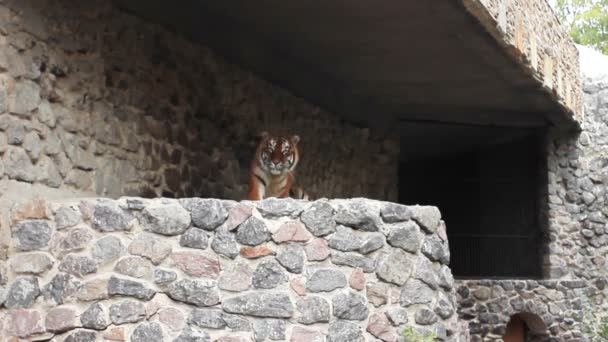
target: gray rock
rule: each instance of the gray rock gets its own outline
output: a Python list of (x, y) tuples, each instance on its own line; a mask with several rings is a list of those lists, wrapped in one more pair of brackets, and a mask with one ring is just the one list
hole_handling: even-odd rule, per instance
[(437, 207), (429, 206), (413, 206), (409, 208), (412, 212), (412, 216), (415, 221), (428, 233), (435, 233), (439, 225), (441, 218), (441, 214)]
[(190, 326), (186, 326), (182, 331), (178, 337), (173, 340), (173, 342), (210, 342), (211, 340), (209, 334), (205, 331), (201, 329), (194, 327)]
[(355, 268), (361, 268), (364, 272), (369, 273), (374, 271), (375, 267), (375, 260), (369, 257), (363, 256), (359, 254), (355, 253), (345, 253), (332, 251), (331, 256), (331, 260), (333, 264), (347, 266)]
[(345, 321), (340, 321), (340, 320), (333, 323), (329, 326), (327, 338), (327, 342), (365, 342), (365, 338), (363, 332), (357, 324)]
[(253, 273), (252, 282), (254, 288), (259, 289), (271, 289), (276, 287), (280, 284), (286, 281), (285, 273), (282, 267), (272, 258), (266, 258), (260, 262)]
[(428, 235), (425, 240), (422, 247), (422, 253), (426, 256), (433, 261), (438, 261), (445, 265), (449, 265), (450, 256), (450, 252), (447, 243), (442, 241), (438, 236), (434, 235)]
[(167, 204), (155, 203), (145, 208), (142, 212), (142, 223), (144, 229), (155, 233), (169, 236), (182, 234), (189, 226), (191, 221), (190, 213), (176, 202), (166, 203)]
[(185, 247), (194, 248), (203, 250), (207, 248), (208, 244), (208, 235), (204, 230), (196, 228), (189, 228), (180, 238), (180, 246)]
[(166, 242), (157, 238), (154, 234), (143, 232), (136, 236), (136, 237), (131, 243), (128, 248), (129, 253), (145, 257), (149, 259), (153, 264), (158, 265), (165, 259), (166, 259), (172, 250), (171, 246)]
[(357, 229), (367, 231), (373, 231), (371, 232), (379, 231), (382, 226), (382, 221), (379, 215), (379, 210), (369, 204), (368, 200), (360, 199), (352, 199), (340, 205), (335, 216), (335, 221), (340, 224)]
[(90, 245), (90, 242), (93, 238), (93, 232), (89, 228), (85, 227), (76, 227), (67, 232), (63, 233), (56, 233), (54, 238), (51, 244), (51, 250), (54, 255), (61, 255), (67, 252), (76, 251), (86, 248)]
[(436, 323), (438, 319), (435, 313), (427, 308), (423, 308), (416, 311), (415, 316), (414, 318), (416, 323), (422, 325), (430, 325)]
[(214, 199), (188, 199), (186, 200), (182, 200), (182, 205), (187, 209), (191, 211), (192, 223), (197, 227), (207, 230), (214, 230), (226, 221), (228, 216), (228, 212), (222, 204), (220, 200)]
[(388, 202), (381, 208), (380, 215), (385, 223), (394, 223), (406, 221), (412, 218), (412, 213), (407, 206), (400, 204), (392, 203)]
[(73, 255), (71, 254), (66, 256), (62, 262), (58, 266), (59, 271), (65, 272), (73, 275), (78, 277), (82, 277), (88, 274), (92, 273), (97, 272), (97, 264), (90, 258), (86, 256)]
[(393, 326), (398, 326), (404, 324), (408, 322), (408, 312), (405, 308), (393, 307), (395, 308), (390, 308), (385, 311), (385, 313), (390, 322)]
[[(14, 119), (3, 118), (1, 119), (5, 120), (8, 124), (6, 129), (7, 139), (8, 144), (13, 145), (21, 145), (25, 139), (26, 129), (25, 125), (22, 121)], [(25, 156), (27, 157), (27, 154), (23, 151)], [(9, 152), (11, 151), (9, 148)]]
[(40, 274), (45, 272), (49, 270), (52, 266), (54, 262), (47, 253), (28, 253), (24, 254), (20, 254), (14, 255), (10, 257), (9, 262), (11, 266), (15, 273), (22, 274)]
[(170, 283), (176, 280), (177, 278), (177, 273), (171, 270), (155, 269), (154, 274), (154, 282), (161, 285)]
[(427, 285), (421, 281), (416, 279), (410, 279), (401, 290), (400, 297), (400, 305), (404, 307), (408, 307), (415, 304), (424, 304), (429, 303), (433, 300), (434, 296), (434, 291)]
[(126, 279), (123, 279), (112, 276), (108, 283), (108, 294), (113, 295), (128, 296), (143, 300), (149, 300), (155, 295), (155, 291), (147, 287), (142, 283)]
[(183, 279), (173, 283), (168, 288), (166, 292), (172, 299), (201, 307), (213, 306), (219, 304), (220, 302), (219, 292), (214, 281), (202, 281)]
[(38, 181), (43, 184), (53, 188), (59, 188), (62, 183), (62, 178), (57, 167), (51, 158), (42, 155), (36, 166), (38, 175)]
[(114, 271), (121, 274), (136, 278), (140, 278), (151, 279), (153, 272), (153, 267), (150, 261), (142, 257), (138, 256), (128, 256), (119, 260), (114, 267)]
[(427, 258), (420, 256), (418, 260), (416, 267), (416, 271), (414, 277), (422, 281), (428, 285), (434, 290), (438, 288), (438, 278), (436, 273), (433, 269), (433, 265)]
[(452, 275), (451, 270), (446, 265), (442, 265), (439, 272), (438, 283), (439, 286), (448, 291), (452, 289), (454, 285), (454, 279)]
[(389, 232), (387, 239), (387, 241), (391, 246), (400, 248), (408, 252), (414, 253), (418, 253), (419, 250), (422, 244), (423, 236), (417, 224), (413, 222), (409, 221), (392, 228)]
[(220, 275), (218, 280), (218, 284), (219, 288), (226, 291), (239, 292), (244, 291), (250, 288), (252, 284), (253, 271), (245, 262), (237, 261), (228, 266), (228, 268), (222, 271)]
[(10, 111), (11, 113), (27, 117), (31, 116), (31, 112), (39, 106), (41, 100), (40, 95), (40, 86), (37, 84), (29, 80), (24, 80), (16, 83), (14, 91), (15, 95), (10, 104)]
[(386, 282), (389, 282), (401, 286), (408, 280), (412, 273), (415, 263), (415, 256), (408, 253), (400, 249), (393, 249), (393, 250), (382, 255), (379, 259), (376, 271), (378, 278)]
[(360, 253), (364, 254), (368, 254), (373, 252), (381, 248), (385, 245), (385, 239), (382, 233), (371, 233), (371, 235), (365, 241), (358, 250)]
[(224, 313), (223, 318), (226, 323), (228, 328), (232, 331), (252, 331), (252, 324), (248, 320), (237, 315), (230, 314)]
[(300, 213), (303, 208), (307, 203), (304, 201), (299, 201), (292, 198), (268, 198), (261, 201), (255, 201), (256, 207), (263, 217), (284, 217), (286, 216), (297, 217)]
[(122, 254), (125, 252), (125, 248), (120, 239), (114, 236), (109, 235), (103, 237), (95, 242), (92, 247), (91, 254), (93, 258), (97, 263), (102, 265), (115, 260)]
[(314, 296), (306, 296), (298, 300), (296, 304), (297, 310), (299, 311), (300, 317), (298, 318), (298, 322), (304, 324), (310, 324), (322, 322), (329, 322), (331, 315), (331, 308), (329, 302), (322, 297)]
[(67, 299), (75, 296), (78, 291), (82, 286), (82, 282), (81, 282), (73, 276), (67, 273), (59, 272), (52, 279), (48, 284), (43, 287), (42, 293), (47, 300), (53, 299), (57, 304), (63, 304)]
[(286, 323), (284, 320), (272, 319), (256, 320), (253, 325), (255, 340), (257, 342), (261, 342), (267, 339), (274, 340), (285, 340), (285, 333)]
[(286, 268), (289, 272), (298, 274), (302, 272), (304, 265), (305, 258), (304, 249), (300, 244), (292, 243), (288, 245), (277, 255), (276, 259), (282, 266)]
[(42, 151), (42, 148), (40, 138), (37, 132), (33, 131), (26, 134), (23, 143), (23, 147), (29, 156), (34, 162), (38, 160)]
[(124, 324), (129, 323), (135, 323), (140, 321), (146, 318), (146, 312), (145, 307), (143, 303), (131, 300), (125, 300), (111, 305), (109, 309), (109, 314), (111, 322), (116, 325)]
[(266, 226), (265, 222), (257, 218), (252, 216), (237, 228), (236, 239), (239, 243), (246, 245), (255, 246), (267, 241), (270, 239), (270, 235)]
[(330, 240), (328, 244), (331, 248), (346, 252), (359, 250), (363, 243), (359, 237), (355, 235), (353, 229), (343, 226), (338, 226), (335, 233)]
[(307, 209), (301, 214), (301, 220), (312, 234), (316, 236), (324, 236), (333, 233), (336, 228), (336, 223), (334, 219), (334, 208), (326, 201), (316, 201)]
[(93, 228), (103, 232), (126, 231), (131, 230), (131, 222), (134, 218), (129, 212), (122, 209), (115, 202), (109, 201), (103, 201), (96, 204), (94, 210), (91, 220)]
[(223, 310), (229, 313), (240, 314), (259, 317), (282, 318), (289, 318), (293, 316), (294, 308), (289, 295), (287, 292), (254, 292), (242, 295), (225, 299), (222, 304)]
[(239, 248), (237, 244), (235, 236), (227, 230), (221, 228), (216, 231), (211, 244), (211, 247), (216, 254), (222, 255), (231, 259), (235, 259), (239, 254)]
[(454, 309), (451, 302), (449, 300), (446, 295), (442, 294), (438, 300), (436, 304), (435, 310), (434, 310), (437, 315), (443, 319), (449, 319), (454, 313)]
[(70, 333), (67, 336), (63, 341), (66, 342), (95, 342), (96, 340), (96, 335), (97, 335), (95, 331), (85, 330), (78, 329)]
[(52, 235), (52, 231), (47, 222), (42, 220), (29, 220), (19, 223), (13, 233), (13, 237), (16, 243), (16, 247), (20, 250), (25, 251), (38, 250), (47, 247)]
[(4, 304), (7, 309), (28, 308), (32, 306), (40, 293), (38, 278), (34, 277), (19, 277), (13, 281), (8, 290)]
[(367, 307), (367, 301), (365, 297), (356, 293), (348, 291), (344, 291), (339, 293), (332, 297), (333, 315), (340, 319), (353, 320), (357, 320), (361, 321), (366, 319), (369, 314), (369, 310)]
[[(4, 154), (3, 162), (4, 166), (4, 173), (11, 179), (32, 183), (37, 180), (37, 173), (35, 168), (26, 152), (24, 150), (17, 148), (9, 148)], [(11, 141), (11, 137), (9, 133), (9, 144)]]
[(193, 309), (188, 319), (188, 324), (196, 326), (200, 328), (223, 329), (227, 325), (223, 318), (223, 311), (216, 309)]
[(347, 285), (347, 281), (346, 277), (343, 272), (337, 269), (326, 268), (322, 268), (312, 271), (306, 282), (306, 290), (310, 292), (330, 292), (336, 289), (345, 287)]
[(81, 220), (81, 215), (78, 209), (68, 206), (61, 206), (55, 213), (55, 224), (57, 229), (59, 230), (74, 226), (78, 224)]
[(161, 327), (158, 323), (152, 322), (147, 322), (141, 324), (135, 328), (131, 336), (131, 342), (164, 342), (164, 337), (163, 332)]
[(98, 303), (94, 303), (85, 310), (80, 316), (80, 320), (83, 327), (96, 330), (104, 330), (109, 324), (106, 319), (106, 313), (102, 306)]

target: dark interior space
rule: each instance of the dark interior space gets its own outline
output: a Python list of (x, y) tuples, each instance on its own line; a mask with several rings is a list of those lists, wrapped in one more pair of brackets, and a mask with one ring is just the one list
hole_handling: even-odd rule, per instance
[(451, 255), (451, 267), (456, 277), (485, 277), (535, 278), (541, 275), (540, 249), (541, 233), (539, 218), (540, 178), (543, 160), (540, 145), (541, 131), (530, 129), (526, 130), (507, 128), (452, 125), (431, 125), (424, 128), (420, 124), (404, 123), (403, 128), (401, 158), (399, 174), (400, 202), (410, 204), (415, 203), (438, 206), (446, 223)]

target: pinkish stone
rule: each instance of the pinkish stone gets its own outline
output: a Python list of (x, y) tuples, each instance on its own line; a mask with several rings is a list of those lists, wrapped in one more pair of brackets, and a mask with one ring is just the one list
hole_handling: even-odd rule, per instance
[(436, 232), (440, 239), (444, 241), (448, 241), (446, 225), (444, 221), (442, 220), (440, 223)]
[(312, 242), (305, 246), (305, 252), (307, 256), (308, 261), (321, 261), (326, 259), (330, 254), (330, 250), (328, 244), (326, 240), (321, 238), (319, 238), (312, 241)]
[(9, 310), (6, 322), (6, 335), (11, 336), (25, 337), (44, 332), (44, 326), (40, 312), (35, 310), (19, 309)]
[(35, 200), (15, 205), (11, 210), (11, 217), (14, 223), (16, 222), (28, 219), (47, 219), (49, 216), (49, 209), (46, 202), (43, 200)]
[(387, 303), (389, 298), (390, 293), (390, 288), (386, 284), (378, 283), (367, 283), (367, 295), (368, 301), (376, 307), (378, 307)]
[(174, 252), (171, 256), (171, 258), (177, 267), (187, 274), (194, 277), (202, 277), (216, 279), (221, 271), (221, 266), (217, 257), (213, 258), (204, 255), (199, 252)]
[(291, 336), (289, 342), (324, 342), (325, 338), (322, 333), (315, 330), (305, 328), (298, 326), (294, 326), (292, 330)]
[(126, 340), (125, 336), (125, 332), (123, 327), (111, 327), (106, 330), (103, 335), (103, 338), (107, 340), (118, 341), (124, 341)]
[(312, 238), (312, 234), (307, 230), (304, 224), (298, 221), (289, 221), (281, 225), (276, 233), (272, 235), (272, 239), (277, 243), (281, 243), (290, 241), (301, 242), (307, 242)]
[(80, 326), (80, 321), (77, 313), (73, 308), (67, 307), (57, 307), (48, 311), (45, 322), (46, 330), (53, 332), (62, 332), (70, 330), (76, 328)]
[(79, 203), (79, 208), (82, 215), (83, 219), (88, 220), (92, 218), (95, 208), (96, 203), (93, 201), (88, 200), (84, 200)]
[(398, 341), (398, 336), (391, 325), (384, 313), (373, 313), (369, 318), (368, 322), (367, 331), (374, 336), (384, 341), (389, 342), (394, 342)]
[(249, 259), (254, 259), (270, 255), (274, 255), (275, 251), (271, 248), (265, 245), (261, 245), (263, 246), (254, 246), (256, 247), (245, 246), (241, 247), (240, 252), (241, 257), (243, 257)]
[(251, 338), (242, 336), (223, 336), (214, 341), (217, 342), (251, 342)]
[(349, 278), (349, 284), (351, 288), (358, 290), (363, 290), (365, 286), (365, 276), (363, 270), (359, 268), (356, 268), (351, 274)]
[(185, 321), (185, 317), (182, 311), (174, 308), (169, 307), (167, 308), (161, 308), (158, 312), (159, 321), (166, 325), (170, 330), (175, 331), (179, 331), (183, 328)]
[(91, 301), (105, 299), (109, 298), (108, 289), (108, 279), (95, 279), (85, 283), (79, 290), (77, 294), (77, 298), (82, 301)]
[(306, 281), (305, 277), (301, 276), (297, 276), (293, 278), (292, 278), (290, 282), (290, 285), (295, 292), (300, 296), (304, 296), (306, 292)]
[(239, 203), (229, 211), (228, 217), (224, 224), (225, 227), (230, 231), (235, 229), (252, 215), (253, 208), (251, 206), (241, 203)]

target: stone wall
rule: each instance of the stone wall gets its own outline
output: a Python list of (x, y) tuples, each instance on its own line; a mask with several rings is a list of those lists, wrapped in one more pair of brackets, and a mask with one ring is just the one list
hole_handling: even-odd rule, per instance
[(456, 340), (455, 294), (444, 225), (435, 207), (408, 206), (364, 199), (303, 201), (270, 199), (258, 202), (238, 202), (210, 199), (144, 199), (128, 197), (117, 200), (87, 199), (70, 202), (36, 202), (16, 207), (11, 212), (11, 242), (0, 261), (1, 317), (0, 338), (14, 337), (60, 341), (128, 340), (133, 341), (265, 341), (272, 340), (309, 341), (402, 341), (404, 329), (411, 328), (421, 334), (433, 332), (442, 340)]
[[(45, 0), (0, 0), (0, 183), (15, 182), (40, 185), (85, 195), (117, 197), (121, 195), (179, 197), (194, 196), (243, 199), (246, 193), (247, 175), (256, 136), (263, 130), (283, 129), (301, 136), (302, 161), (297, 170), (301, 183), (316, 197), (345, 197), (362, 196), (387, 200), (396, 200), (398, 141), (395, 137), (374, 136), (368, 129), (356, 127), (342, 121), (337, 117), (225, 61), (208, 49), (194, 44), (175, 34), (126, 14), (113, 7), (111, 1)], [(29, 188), (22, 196), (32, 196), (37, 188)]]

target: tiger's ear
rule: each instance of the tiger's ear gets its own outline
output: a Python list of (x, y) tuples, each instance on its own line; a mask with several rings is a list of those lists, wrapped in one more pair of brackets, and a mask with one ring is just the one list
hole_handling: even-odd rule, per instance
[(293, 135), (291, 138), (292, 143), (295, 145), (297, 145), (299, 143), (300, 139), (299, 135)]

